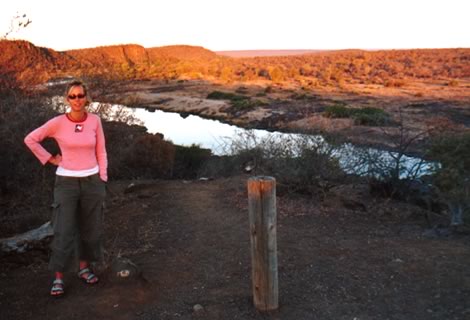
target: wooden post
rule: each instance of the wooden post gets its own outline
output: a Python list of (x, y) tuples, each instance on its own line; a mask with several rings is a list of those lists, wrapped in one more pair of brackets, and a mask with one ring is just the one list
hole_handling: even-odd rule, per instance
[(248, 179), (248, 194), (249, 216), (251, 248), (252, 268), (253, 302), (257, 310), (266, 311), (278, 309), (278, 276), (277, 253), (277, 241), (276, 237), (277, 233), (276, 202), (276, 182), (273, 177), (259, 176)]

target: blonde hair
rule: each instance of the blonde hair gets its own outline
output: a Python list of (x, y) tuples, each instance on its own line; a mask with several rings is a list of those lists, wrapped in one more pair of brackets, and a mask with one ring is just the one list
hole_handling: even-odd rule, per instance
[(65, 99), (67, 100), (71, 89), (78, 86), (83, 88), (84, 93), (86, 98), (86, 105), (89, 105), (91, 101), (91, 100), (88, 94), (88, 90), (87, 86), (83, 81), (79, 80), (73, 80), (67, 84), (65, 92)]

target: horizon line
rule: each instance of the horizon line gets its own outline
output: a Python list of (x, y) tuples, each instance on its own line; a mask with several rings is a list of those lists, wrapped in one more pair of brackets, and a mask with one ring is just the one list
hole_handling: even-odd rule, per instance
[(444, 47), (409, 47), (379, 48), (381, 47), (375, 48), (347, 47), (341, 48), (299, 48), (301, 49), (284, 48), (272, 49), (274, 48), (260, 49), (210, 49), (204, 45), (188, 44), (169, 44), (154, 46), (145, 46), (141, 44), (129, 42), (129, 43), (108, 44), (86, 47), (63, 49), (58, 49), (48, 46), (39, 45), (27, 39), (14, 38), (12, 39), (0, 39), (0, 41), (23, 41), (31, 43), (36, 46), (51, 49), (60, 52), (76, 50), (97, 48), (102, 47), (124, 46), (129, 45), (135, 45), (140, 46), (146, 49), (176, 46), (181, 46), (200, 47), (213, 52), (238, 52), (243, 51), (247, 52), (264, 51), (336, 51), (353, 50), (376, 51), (385, 50), (383, 51), (400, 50), (427, 50), (450, 49), (470, 49), (470, 46)]

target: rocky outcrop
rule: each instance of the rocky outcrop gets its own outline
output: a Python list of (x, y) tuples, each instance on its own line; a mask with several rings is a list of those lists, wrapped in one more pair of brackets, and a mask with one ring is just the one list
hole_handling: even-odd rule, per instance
[(204, 60), (208, 61), (217, 58), (217, 54), (213, 52), (202, 47), (195, 46), (181, 45), (175, 45), (173, 46), (156, 47), (147, 49), (152, 62), (161, 58), (173, 58), (181, 60)]
[(108, 46), (93, 48), (82, 49), (66, 51), (66, 53), (78, 61), (79, 61), (85, 66), (89, 66), (125, 65), (133, 66), (136, 65), (148, 65), (150, 62), (147, 51), (144, 47), (137, 45), (117, 45), (113, 46)]
[(42, 83), (52, 78), (70, 75), (92, 76), (97, 75), (112, 75), (113, 79), (136, 77), (137, 70), (139, 70), (139, 76), (145, 76), (147, 71), (156, 66), (169, 62), (177, 64), (182, 61), (201, 62), (207, 62), (218, 58), (215, 53), (201, 47), (183, 45), (177, 46), (156, 47), (147, 49), (139, 45), (128, 44), (73, 50), (58, 52), (51, 49), (36, 46), (29, 42), (21, 40), (0, 40), (0, 83), (8, 81), (15, 81), (20, 84), (33, 84)]
[(9, 76), (15, 79), (21, 83), (38, 83), (46, 80), (61, 70), (71, 69), (75, 69), (76, 61), (66, 53), (62, 52), (57, 52), (51, 49), (36, 46), (29, 42), (18, 40), (14, 41), (2, 40), (0, 43), (0, 74), (3, 78)]

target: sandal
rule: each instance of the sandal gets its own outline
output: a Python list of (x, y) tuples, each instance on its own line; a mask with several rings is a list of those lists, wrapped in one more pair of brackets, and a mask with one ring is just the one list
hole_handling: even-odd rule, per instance
[(64, 283), (62, 279), (55, 279), (53, 282), (53, 284), (50, 293), (51, 296), (58, 297), (63, 296), (65, 292), (64, 289)]
[(78, 272), (78, 277), (82, 280), (87, 284), (94, 284), (98, 282), (99, 280), (99, 278), (93, 273), (91, 269), (87, 267), (82, 269)]

